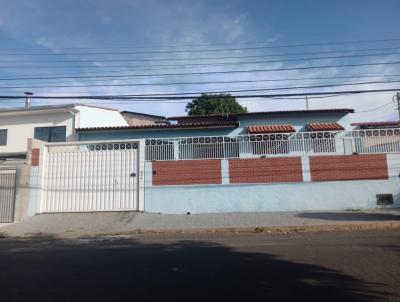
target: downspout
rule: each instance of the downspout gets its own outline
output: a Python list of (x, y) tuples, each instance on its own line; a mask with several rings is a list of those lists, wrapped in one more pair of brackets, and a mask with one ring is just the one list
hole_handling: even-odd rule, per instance
[(70, 139), (74, 141), (78, 140), (77, 134), (76, 131), (76, 127), (77, 121), (76, 123), (77, 113), (79, 113), (79, 111), (78, 110), (73, 108), (74, 109), (69, 109), (69, 113), (71, 114), (72, 118), (72, 139)]

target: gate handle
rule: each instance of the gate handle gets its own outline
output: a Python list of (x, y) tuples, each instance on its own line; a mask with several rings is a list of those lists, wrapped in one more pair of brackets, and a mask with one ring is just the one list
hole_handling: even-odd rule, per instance
[(136, 172), (135, 174), (134, 172), (130, 174), (130, 177), (136, 177)]

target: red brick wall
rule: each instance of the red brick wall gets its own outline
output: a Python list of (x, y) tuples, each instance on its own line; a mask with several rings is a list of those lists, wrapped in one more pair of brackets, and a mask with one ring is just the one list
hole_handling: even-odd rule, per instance
[(388, 171), (386, 155), (382, 154), (378, 154), (376, 155), (354, 155), (332, 156), (320, 156), (310, 157), (310, 161), (311, 177), (312, 181), (329, 181), (352, 180), (384, 179), (388, 179)]
[(267, 183), (290, 182), (303, 182), (301, 159), (300, 157), (277, 157), (275, 158), (240, 159), (233, 159), (229, 160), (229, 165), (230, 183)]
[(183, 161), (156, 161), (152, 163), (152, 169), (153, 173), (152, 178), (152, 183), (154, 186), (169, 185), (182, 185), (205, 184), (221, 184), (221, 160), (185, 160)]
[(32, 149), (31, 156), (31, 166), (39, 166), (40, 149), (34, 148), (36, 149)]

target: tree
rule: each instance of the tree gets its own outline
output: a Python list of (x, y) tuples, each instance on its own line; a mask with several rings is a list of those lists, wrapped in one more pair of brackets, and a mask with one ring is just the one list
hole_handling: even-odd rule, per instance
[(204, 92), (201, 96), (195, 99), (186, 105), (186, 112), (188, 112), (188, 115), (199, 115), (222, 114), (243, 113), (247, 113), (247, 108), (239, 104), (234, 97), (229, 94), (204, 94)]

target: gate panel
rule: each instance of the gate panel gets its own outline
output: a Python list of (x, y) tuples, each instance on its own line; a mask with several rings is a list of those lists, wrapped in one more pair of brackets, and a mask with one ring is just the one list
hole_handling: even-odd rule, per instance
[(0, 223), (5, 223), (14, 222), (15, 193), (16, 181), (16, 169), (10, 169), (0, 169)]
[[(76, 149), (71, 151), (51, 152), (47, 153), (45, 163), (43, 188), (40, 212), (48, 213), (51, 212), (80, 212), (103, 211), (134, 210), (138, 210), (137, 195), (137, 149), (103, 150), (93, 150), (89, 151)], [(130, 175), (135, 172), (135, 176)]]

